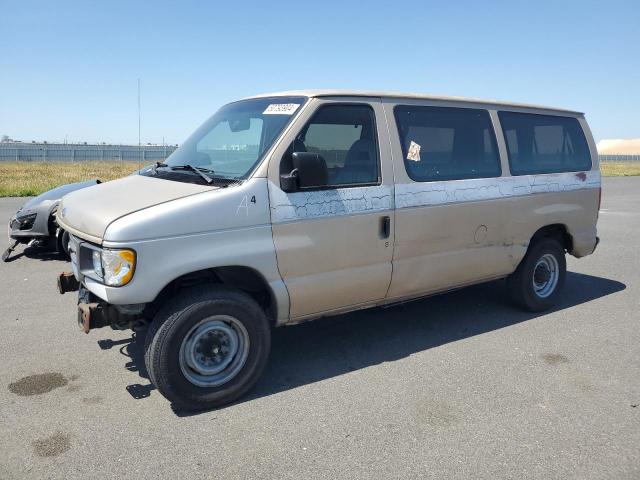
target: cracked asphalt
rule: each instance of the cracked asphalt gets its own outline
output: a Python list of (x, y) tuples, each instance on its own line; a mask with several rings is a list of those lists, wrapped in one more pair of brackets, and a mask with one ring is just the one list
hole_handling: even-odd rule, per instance
[[(603, 202), (599, 225), (600, 245), (594, 255), (580, 260), (569, 257), (567, 282), (561, 305), (552, 312), (530, 315), (506, 304), (503, 282), (493, 282), (393, 308), (370, 310), (281, 329), (275, 332), (271, 360), (262, 379), (248, 396), (231, 406), (193, 416), (177, 411), (149, 385), (142, 359), (141, 343), (143, 335), (104, 329), (83, 335), (75, 324), (75, 295), (58, 295), (54, 285), (56, 274), (69, 267), (55, 256), (30, 252), (0, 266), (0, 478), (292, 478), (449, 478), (640, 479), (640, 177), (604, 179)], [(6, 221), (25, 199), (0, 199), (0, 221)]]

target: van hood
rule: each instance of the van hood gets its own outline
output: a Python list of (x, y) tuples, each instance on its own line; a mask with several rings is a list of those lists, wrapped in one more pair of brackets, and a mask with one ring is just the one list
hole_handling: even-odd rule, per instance
[(57, 218), (58, 223), (67, 231), (98, 243), (102, 241), (107, 227), (115, 220), (131, 213), (163, 203), (184, 197), (212, 190), (217, 187), (180, 182), (138, 175), (132, 175), (120, 179), (107, 182), (72, 192), (64, 196), (58, 209)]

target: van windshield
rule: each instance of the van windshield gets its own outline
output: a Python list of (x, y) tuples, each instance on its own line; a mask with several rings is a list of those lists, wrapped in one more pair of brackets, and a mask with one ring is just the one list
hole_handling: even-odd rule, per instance
[[(209, 176), (233, 180), (246, 178), (251, 172), (305, 101), (307, 97), (272, 97), (238, 101), (224, 106), (219, 110), (191, 135), (165, 162), (168, 167), (176, 167), (189, 165), (205, 170)], [(180, 173), (194, 175), (193, 170), (180, 170)]]

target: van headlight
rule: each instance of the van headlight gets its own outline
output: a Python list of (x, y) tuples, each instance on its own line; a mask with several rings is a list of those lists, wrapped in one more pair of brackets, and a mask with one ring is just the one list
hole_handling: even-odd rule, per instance
[(108, 286), (123, 286), (129, 283), (134, 273), (136, 260), (135, 251), (129, 250), (102, 249), (104, 250), (92, 250), (92, 260), (94, 273)]

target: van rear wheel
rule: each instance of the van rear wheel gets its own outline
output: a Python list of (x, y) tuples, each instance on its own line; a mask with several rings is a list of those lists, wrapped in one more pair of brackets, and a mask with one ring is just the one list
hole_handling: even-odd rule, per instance
[(233, 401), (242, 395), (255, 384), (266, 364), (270, 348), (270, 327), (268, 319), (259, 305), (248, 295), (243, 292), (216, 285), (208, 285), (185, 290), (165, 305), (155, 317), (149, 329), (145, 343), (145, 361), (150, 379), (160, 392), (178, 408), (188, 410), (201, 410), (215, 408)]
[(507, 278), (507, 286), (510, 297), (518, 305), (527, 310), (536, 312), (546, 310), (552, 307), (558, 302), (566, 275), (566, 266), (565, 253), (561, 244), (553, 238), (542, 238), (533, 244), (514, 273)]

